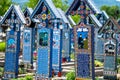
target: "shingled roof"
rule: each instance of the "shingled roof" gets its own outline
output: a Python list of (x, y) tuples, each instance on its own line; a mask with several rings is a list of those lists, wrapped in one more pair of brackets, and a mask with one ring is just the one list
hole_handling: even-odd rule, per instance
[[(71, 11), (75, 11), (79, 8), (81, 0), (74, 0), (73, 2), (67, 11), (66, 14), (69, 15)], [(98, 13), (102, 13), (101, 12), (95, 5), (92, 0), (83, 0), (87, 3), (86, 4), (90, 9), (91, 10), (95, 13), (100, 14)]]
[(103, 28), (102, 26), (98, 32), (99, 34), (104, 33), (104, 31), (105, 27), (109, 24), (110, 21), (114, 26), (115, 27), (116, 27), (115, 33), (120, 33), (120, 26), (116, 20), (114, 18), (110, 17), (107, 21), (103, 26)]
[(63, 20), (64, 23), (68, 24), (69, 28), (72, 28), (69, 21), (68, 20), (66, 16), (64, 11), (63, 11), (59, 8), (57, 8), (58, 11), (60, 15), (62, 20)]
[(53, 3), (52, 0), (39, 0), (39, 1), (33, 12), (31, 16), (32, 19), (35, 15), (36, 14), (40, 11), (41, 11), (40, 8), (42, 7), (42, 3), (46, 4), (45, 5), (46, 7), (47, 5), (47, 7), (55, 18), (60, 18), (60, 16), (57, 10), (57, 9)]
[(27, 7), (24, 11), (24, 13), (25, 17), (27, 13), (30, 17), (32, 15), (33, 11), (33, 10), (34, 9), (30, 8)]
[(95, 15), (91, 14), (89, 16), (90, 18), (96, 26), (100, 28), (101, 26), (102, 28), (102, 25), (96, 17)]
[(20, 7), (21, 6), (15, 5), (11, 5), (3, 17), (3, 18), (1, 22), (1, 24), (3, 24), (7, 18), (8, 18), (10, 13), (14, 10), (16, 15), (20, 20), (22, 24), (26, 24), (26, 21), (23, 13)]

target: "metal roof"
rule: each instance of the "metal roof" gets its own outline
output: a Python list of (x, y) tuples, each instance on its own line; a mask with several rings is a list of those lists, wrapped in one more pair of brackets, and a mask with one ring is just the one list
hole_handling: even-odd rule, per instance
[(16, 14), (16, 15), (21, 21), (21, 23), (26, 24), (26, 21), (23, 13), (19, 5), (11, 5), (3, 17), (3, 20), (2, 18), (1, 24), (3, 24), (6, 19), (9, 15), (12, 10), (14, 10)]
[(40, 0), (34, 10), (31, 16), (32, 19), (36, 13), (42, 5), (42, 3), (43, 3), (47, 6), (50, 11), (54, 16), (56, 18), (61, 18), (61, 17), (58, 12), (55, 6), (52, 1), (53, 0)]
[(102, 25), (96, 17), (95, 15), (91, 14), (89, 16), (92, 20), (98, 27), (102, 27)]

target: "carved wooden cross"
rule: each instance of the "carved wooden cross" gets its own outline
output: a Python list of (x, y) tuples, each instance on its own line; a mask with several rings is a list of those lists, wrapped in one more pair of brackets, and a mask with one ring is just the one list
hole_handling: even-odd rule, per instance
[(48, 13), (48, 10), (46, 6), (43, 6), (42, 11), (40, 14), (36, 15), (35, 19), (36, 18), (39, 19), (40, 23), (41, 22), (43, 27), (48, 27), (49, 20), (51, 19), (51, 15), (52, 14)]
[(80, 15), (80, 22), (83, 22), (85, 25), (87, 23), (87, 19), (86, 21), (87, 16), (91, 13), (94, 13), (90, 10), (87, 10), (87, 8), (85, 0), (81, 0), (80, 3), (80, 5), (77, 11), (73, 11), (72, 10), (71, 15)]

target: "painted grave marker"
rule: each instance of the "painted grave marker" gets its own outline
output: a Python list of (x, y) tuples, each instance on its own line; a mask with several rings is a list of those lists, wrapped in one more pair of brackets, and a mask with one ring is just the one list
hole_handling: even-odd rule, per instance
[(117, 78), (117, 59), (118, 49), (117, 42), (118, 42), (117, 38), (118, 34), (120, 31), (119, 32), (120, 27), (119, 26), (113, 18), (109, 18), (106, 23), (101, 29), (100, 27), (99, 34), (100, 34), (104, 35), (102, 36), (104, 40), (104, 70), (103, 75), (104, 73), (104, 79), (109, 79), (116, 80)]
[(21, 26), (25, 25), (26, 23), (26, 21), (22, 12), (19, 6), (13, 5), (11, 5), (9, 9), (5, 14), (1, 22), (1, 24), (4, 30), (5, 28), (6, 30), (6, 26), (8, 28), (6, 34), (7, 34), (6, 41), (6, 49), (5, 58), (4, 77), (6, 79), (14, 78), (18, 77), (18, 71), (19, 65), (18, 67), (19, 62), (18, 64), (19, 59), (20, 47), (20, 36)]

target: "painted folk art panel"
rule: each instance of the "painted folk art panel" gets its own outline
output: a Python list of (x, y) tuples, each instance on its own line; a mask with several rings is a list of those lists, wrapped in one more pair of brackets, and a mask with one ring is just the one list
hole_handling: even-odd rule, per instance
[(75, 60), (76, 76), (76, 80), (82, 79), (80, 78), (86, 79), (86, 78), (94, 80), (94, 50), (93, 52), (94, 44), (93, 45), (94, 39), (93, 38), (94, 34), (90, 32), (95, 29), (93, 27), (84, 25), (84, 23), (80, 23), (79, 25), (75, 26), (74, 32), (75, 36), (74, 35), (75, 43), (75, 54), (76, 60)]
[(118, 34), (118, 55), (120, 55), (120, 34)]
[(71, 47), (71, 30), (69, 29), (63, 29), (63, 31), (62, 35), (63, 33), (62, 37), (63, 35), (62, 40), (63, 38), (62, 45), (63, 43), (62, 50), (62, 58), (66, 58), (68, 62), (70, 61)]
[(38, 47), (37, 52), (38, 52), (37, 67), (37, 77), (42, 78), (48, 78), (52, 76), (52, 52), (51, 54), (52, 50), (52, 33), (51, 29), (43, 28), (39, 29), (37, 31), (37, 38), (38, 46), (37, 44)]
[(18, 45), (18, 39), (19, 41), (18, 37), (15, 36), (18, 36), (18, 33), (13, 31), (9, 31), (11, 32), (7, 32), (7, 35), (6, 42), (7, 40), (6, 45), (6, 49), (5, 60), (4, 75), (5, 78), (13, 78), (17, 77), (18, 71), (18, 58), (19, 52), (17, 47)]
[(60, 71), (61, 72), (62, 69), (61, 66), (62, 61), (61, 63), (62, 53), (62, 31), (60, 29), (54, 28), (53, 31), (53, 45), (52, 58), (52, 68), (57, 75)]
[(32, 49), (32, 45), (33, 47), (32, 42), (32, 28), (25, 28), (23, 32), (23, 59), (25, 63), (30, 63), (31, 65), (32, 61), (32, 55), (33, 57)]
[(117, 78), (116, 74), (117, 76), (117, 70), (116, 72), (117, 68), (117, 64), (116, 61), (117, 63), (116, 58), (117, 58), (116, 55), (116, 40), (114, 39), (110, 39), (106, 40), (106, 41), (104, 45), (105, 46), (104, 53), (105, 53), (104, 56), (105, 54), (104, 59), (104, 79), (109, 79), (116, 80)]

